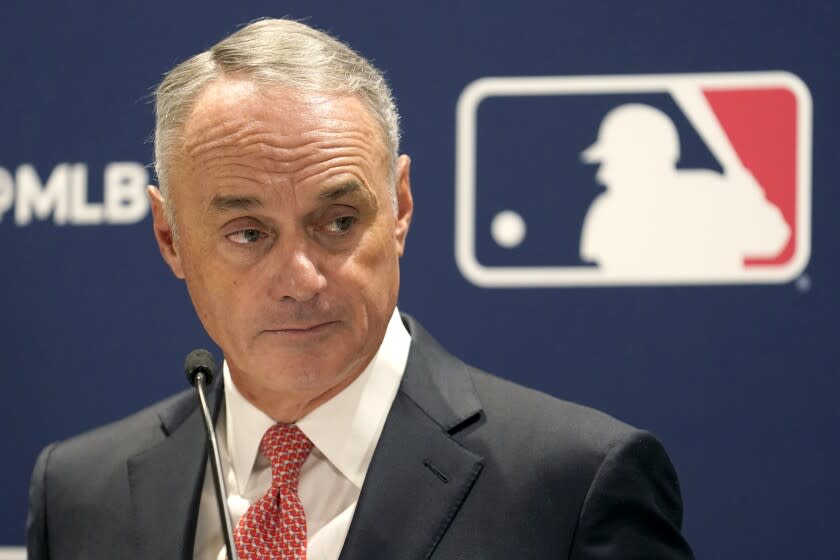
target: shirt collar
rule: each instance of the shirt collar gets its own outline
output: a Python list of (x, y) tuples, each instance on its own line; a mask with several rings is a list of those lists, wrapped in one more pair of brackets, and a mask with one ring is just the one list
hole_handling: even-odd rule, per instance
[[(349, 480), (360, 490), (389, 410), (398, 390), (407, 362), (410, 344), (410, 336), (395, 308), (378, 351), (362, 373), (345, 389), (298, 421), (297, 425), (307, 436), (318, 450)], [(227, 445), (239, 487), (245, 489), (254, 465), (262, 436), (276, 421), (246, 400), (232, 382), (227, 361), (224, 365)]]
[(255, 462), (263, 434), (276, 423), (272, 418), (250, 403), (239, 391), (232, 380), (227, 361), (224, 361), (223, 368), (225, 395), (226, 439), (227, 447), (240, 493), (244, 492)]

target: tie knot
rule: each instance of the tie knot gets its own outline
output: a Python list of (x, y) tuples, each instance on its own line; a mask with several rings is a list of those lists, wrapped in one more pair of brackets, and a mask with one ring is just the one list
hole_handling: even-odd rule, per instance
[(260, 443), (260, 451), (271, 461), (273, 485), (284, 484), (292, 485), (296, 488), (300, 470), (314, 445), (296, 425), (278, 423), (267, 430)]

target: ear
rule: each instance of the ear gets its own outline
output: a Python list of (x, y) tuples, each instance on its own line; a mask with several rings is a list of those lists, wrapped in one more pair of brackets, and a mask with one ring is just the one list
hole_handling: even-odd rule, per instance
[(397, 211), (395, 230), (395, 239), (397, 246), (399, 256), (404, 255), (405, 243), (413, 213), (413, 201), (410, 182), (410, 165), (411, 161), (408, 155), (403, 154), (398, 157), (396, 167), (396, 188)]
[(147, 191), (152, 211), (154, 234), (162, 256), (177, 278), (184, 279), (183, 269), (179, 253), (175, 242), (173, 233), (167, 217), (165, 207), (166, 203), (158, 188), (151, 185), (147, 187)]

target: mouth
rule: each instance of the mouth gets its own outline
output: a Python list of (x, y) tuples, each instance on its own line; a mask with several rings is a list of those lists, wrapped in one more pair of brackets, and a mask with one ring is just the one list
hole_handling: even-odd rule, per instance
[(295, 325), (285, 326), (281, 328), (265, 329), (267, 330), (262, 331), (269, 334), (290, 336), (292, 337), (301, 336), (301, 337), (320, 334), (328, 330), (333, 326), (338, 324), (338, 321), (325, 321), (327, 322), (316, 323), (305, 325)]

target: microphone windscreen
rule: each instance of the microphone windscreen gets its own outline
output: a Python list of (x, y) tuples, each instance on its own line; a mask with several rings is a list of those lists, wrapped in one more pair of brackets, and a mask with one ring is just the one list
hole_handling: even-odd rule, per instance
[(195, 385), (197, 373), (203, 373), (206, 379), (208, 385), (212, 383), (216, 370), (216, 364), (213, 356), (207, 349), (195, 349), (188, 354), (186, 358), (184, 367), (186, 376), (189, 383)]

